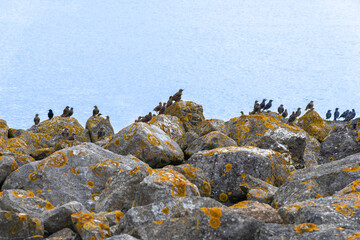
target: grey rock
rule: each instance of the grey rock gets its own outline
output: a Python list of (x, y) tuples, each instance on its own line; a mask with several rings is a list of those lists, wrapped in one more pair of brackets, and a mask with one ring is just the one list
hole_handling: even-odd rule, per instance
[(114, 131), (112, 126), (110, 122), (106, 119), (100, 116), (91, 116), (87, 121), (85, 127), (88, 130), (91, 142), (96, 142), (101, 139), (98, 139), (98, 133), (101, 127), (103, 127), (105, 130), (105, 136), (104, 138), (114, 134)]
[(16, 170), (20, 167), (26, 164), (32, 162), (36, 162), (33, 158), (28, 155), (21, 155), (10, 153), (11, 154), (6, 154), (2, 156), (0, 156), (0, 184), (2, 184), (8, 175), (12, 172)]
[(260, 179), (254, 177), (250, 175), (245, 175), (245, 179), (244, 177), (240, 185), (240, 189), (246, 194), (246, 198), (247, 200), (251, 200), (258, 201), (258, 202), (271, 204), (274, 198), (275, 193), (277, 192), (278, 188)]
[(106, 239), (108, 240), (137, 240), (137, 238), (130, 236), (132, 235), (124, 234), (119, 234), (121, 235), (116, 235), (109, 238)]
[(46, 240), (60, 240), (58, 239), (65, 240), (81, 240), (81, 239), (79, 235), (69, 228), (65, 228), (49, 236)]

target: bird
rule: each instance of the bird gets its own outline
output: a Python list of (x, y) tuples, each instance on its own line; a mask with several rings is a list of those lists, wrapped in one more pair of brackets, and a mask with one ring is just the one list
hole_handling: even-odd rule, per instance
[(158, 114), (161, 115), (159, 114), (164, 114), (166, 110), (166, 105), (165, 101), (162, 105), (161, 109), (160, 109)]
[(73, 134), (68, 138), (68, 140), (73, 141), (75, 140), (75, 133), (71, 133)]
[(296, 115), (295, 111), (294, 113), (293, 111), (288, 120), (288, 123), (291, 123), (295, 121), (297, 116)]
[(65, 127), (62, 131), (62, 133), (61, 134), (64, 139), (68, 139), (69, 137), (69, 129)]
[(97, 113), (97, 116), (101, 116), (102, 114), (103, 113), (99, 113), (98, 115)]
[(158, 102), (160, 103), (153, 109), (155, 112), (159, 112), (161, 110), (162, 106), (162, 102)]
[(170, 96), (166, 104), (166, 108), (167, 108), (172, 105), (173, 101), (173, 96)]
[(273, 99), (272, 101), (271, 99), (265, 106), (263, 110), (265, 111), (266, 110), (271, 108), (272, 104)]
[(356, 114), (354, 109), (351, 110), (353, 111), (349, 111), (349, 112), (345, 118), (344, 122), (345, 121), (349, 121), (353, 119), (356, 115)]
[(40, 121), (39, 114), (36, 114), (34, 118), (34, 121), (35, 125), (38, 125)]
[(99, 114), (99, 110), (97, 106), (95, 104), (93, 111), (93, 116), (97, 116), (95, 115)]
[(328, 110), (326, 114), (326, 118), (327, 120), (330, 119), (332, 114), (331, 115), (331, 110)]
[(314, 106), (314, 104), (312, 100), (310, 102), (306, 107), (305, 111), (309, 109), (310, 110), (312, 110)]
[(334, 114), (334, 121), (336, 121), (340, 114), (338, 110), (340, 109), (338, 108), (336, 108)]
[(298, 108), (296, 112), (296, 117), (299, 117), (301, 114), (301, 108)]
[(70, 109), (69, 111), (69, 106), (65, 106), (67, 107), (63, 110), (63, 115), (62, 113), (61, 117), (66, 117), (69, 113)]
[(145, 115), (142, 120), (143, 122), (147, 122), (151, 120), (152, 118), (152, 114), (150, 111), (149, 114)]
[(105, 128), (103, 127), (101, 127), (97, 134), (97, 136), (98, 140), (102, 139), (105, 135), (106, 131), (105, 133)]
[(347, 110), (341, 114), (339, 118), (346, 118), (346, 117), (349, 112), (349, 110)]
[(182, 94), (183, 90), (184, 89), (179, 89), (179, 91), (172, 96), (172, 100), (174, 100), (176, 102), (180, 101), (181, 99)]
[(243, 111), (240, 112), (241, 114), (242, 117), (244, 114), (244, 112)]
[(73, 108), (72, 106), (68, 113), (66, 117), (71, 117), (73, 114)]
[(106, 120), (109, 121), (110, 121), (110, 117), (108, 116), (106, 116)]
[(278, 113), (281, 114), (284, 112), (284, 108), (282, 103), (278, 108)]
[(143, 118), (145, 117), (139, 116), (138, 119), (135, 120), (135, 122), (143, 122)]
[(53, 118), (54, 114), (51, 108), (48, 113), (48, 116), (49, 120)]
[(254, 106), (254, 108), (252, 114), (254, 114), (259, 113), (261, 108), (260, 109), (260, 105), (256, 99)]
[(288, 116), (288, 113), (286, 108), (285, 110), (282, 114), (282, 117), (285, 118)]
[(265, 101), (266, 103), (266, 99), (265, 100), (264, 98), (260, 104), (260, 108), (261, 110), (264, 109), (264, 108), (266, 104)]

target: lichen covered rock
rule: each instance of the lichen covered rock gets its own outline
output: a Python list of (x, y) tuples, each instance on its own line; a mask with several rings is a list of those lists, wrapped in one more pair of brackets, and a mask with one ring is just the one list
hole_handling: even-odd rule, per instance
[(152, 167), (161, 167), (169, 164), (180, 163), (184, 160), (184, 155), (178, 144), (166, 134), (166, 133), (156, 126), (152, 126), (146, 123), (138, 122), (140, 123), (134, 123), (127, 127), (126, 127), (116, 134), (112, 136), (112, 139), (106, 147), (109, 150), (122, 155), (131, 154), (135, 156), (148, 164)]
[(299, 126), (307, 132), (312, 136), (316, 138), (318, 141), (322, 142), (329, 134), (331, 130), (331, 129), (326, 121), (321, 118), (319, 114), (315, 111), (311, 110), (306, 112), (303, 116), (298, 119), (297, 124)]
[(1, 119), (0, 120), (0, 140), (7, 140), (8, 136), (9, 128), (6, 121)]
[(105, 130), (105, 134), (104, 138), (114, 134), (114, 131), (112, 126), (110, 122), (106, 119), (100, 116), (92, 116), (87, 120), (86, 125), (86, 129), (88, 130), (91, 142), (96, 142), (102, 139), (98, 139), (98, 133), (101, 127), (103, 127)]
[(246, 199), (248, 200), (252, 200), (257, 201), (263, 203), (271, 204), (274, 198), (275, 193), (277, 192), (278, 188), (260, 179), (254, 177), (248, 174), (243, 178), (240, 188), (246, 195)]
[(199, 126), (196, 130), (197, 133), (201, 136), (205, 135), (211, 132), (215, 131), (219, 132), (224, 133), (226, 132), (225, 127), (225, 121), (218, 119), (209, 119), (201, 122)]
[(28, 163), (36, 161), (33, 158), (28, 155), (6, 154), (1, 156), (0, 157), (0, 183), (3, 183), (6, 177), (12, 172), (16, 170), (20, 167)]
[(111, 232), (110, 230), (109, 223), (105, 215), (105, 213), (97, 213), (79, 212), (75, 214), (70, 215), (73, 223), (73, 225), (76, 231), (81, 237), (81, 239), (86, 240), (99, 239), (103, 239), (107, 238), (111, 236)]

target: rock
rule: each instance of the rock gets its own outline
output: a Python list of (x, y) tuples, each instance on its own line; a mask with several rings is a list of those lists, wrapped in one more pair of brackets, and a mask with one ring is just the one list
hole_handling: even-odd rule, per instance
[(297, 124), (299, 126), (307, 132), (312, 136), (316, 138), (318, 141), (322, 142), (329, 134), (331, 130), (331, 129), (326, 121), (321, 118), (319, 114), (315, 111), (311, 110), (306, 112), (303, 116), (298, 119)]
[(145, 162), (152, 167), (161, 167), (170, 164), (176, 164), (181, 163), (184, 159), (183, 153), (177, 143), (173, 140), (159, 128), (155, 126), (152, 126), (146, 123), (138, 122), (140, 123), (134, 123), (123, 129), (112, 137), (111, 141), (106, 148), (116, 153), (124, 155), (127, 154), (131, 154)]
[(33, 158), (27, 155), (25, 155), (5, 154), (7, 155), (0, 155), (0, 184), (2, 184), (6, 178), (11, 172), (15, 171), (20, 167), (28, 163), (36, 161)]
[(240, 201), (246, 200), (246, 193), (241, 190), (240, 186), (243, 182), (244, 178), (248, 175), (258, 178), (271, 184), (277, 186), (282, 184), (290, 173), (288, 164), (285, 160), (281, 158), (280, 154), (274, 151), (270, 150), (261, 149), (253, 147), (229, 147), (225, 148), (219, 148), (207, 151), (203, 151), (193, 155), (188, 161), (191, 166), (203, 169), (210, 181), (212, 197), (222, 202), (227, 205), (231, 205)]
[(349, 126), (344, 126), (337, 128), (331, 132), (329, 136), (321, 143), (320, 152), (321, 156), (320, 161), (321, 164), (329, 162), (338, 160), (350, 155), (360, 152), (360, 143), (359, 139), (360, 133), (360, 129), (359, 131), (351, 129)]
[(240, 188), (246, 195), (246, 199), (249, 200), (254, 200), (262, 203), (266, 203), (271, 204), (274, 198), (275, 193), (277, 192), (278, 188), (268, 183), (257, 178), (253, 177), (250, 175), (245, 175), (241, 184), (240, 183)]
[(202, 106), (191, 101), (180, 101), (174, 103), (166, 109), (166, 114), (178, 117), (183, 124), (184, 127), (186, 132), (192, 131), (196, 131), (199, 127), (201, 123), (201, 122), (205, 120), (205, 118), (203, 114), (203, 108)]
[(26, 142), (21, 139), (17, 138), (12, 138), (5, 140), (0, 138), (0, 154), (3, 155), (29, 155), (29, 151)]
[(275, 117), (269, 114), (262, 114), (260, 115), (245, 115), (231, 119), (226, 124), (226, 129), (227, 135), (236, 141), (239, 146), (256, 146), (265, 149), (270, 149), (282, 153), (282, 158), (292, 158), (294, 164), (299, 163), (303, 165), (304, 161), (303, 157), (306, 146), (306, 133), (301, 129), (286, 124), (282, 122), (280, 117)]
[(42, 223), (38, 218), (32, 218), (28, 215), (23, 213), (18, 213), (10, 211), (6, 211), (0, 210), (0, 239), (11, 239), (15, 240), (26, 239), (32, 240), (39, 239), (43, 239), (44, 231)]
[(67, 203), (58, 207), (54, 208), (44, 212), (42, 217), (44, 225), (44, 229), (50, 234), (55, 233), (63, 229), (69, 228), (73, 229), (71, 217), (71, 215), (80, 212), (86, 212), (86, 209), (81, 203), (74, 201), (71, 202)]
[(52, 137), (57, 137), (61, 136), (61, 134), (64, 128), (68, 128), (70, 133), (69, 136), (71, 136), (73, 132), (74, 133), (76, 134), (76, 140), (80, 141), (81, 142), (85, 142), (90, 141), (88, 132), (86, 131), (74, 117), (64, 117), (56, 116), (51, 119), (52, 120), (47, 120), (40, 122), (38, 126), (33, 126), (27, 131), (35, 133), (41, 133), (49, 135)]
[[(3, 141), (7, 140), (8, 138), (9, 127), (8, 126), (6, 121), (1, 119), (0, 120), (0, 141)], [(1, 146), (1, 142), (0, 143)]]
[(162, 130), (171, 138), (178, 143), (179, 147), (183, 145), (183, 139), (185, 132), (185, 130), (182, 123), (179, 119), (179, 118), (174, 116), (161, 114), (152, 118), (148, 123), (151, 125), (159, 127)]
[(208, 119), (210, 120), (205, 120), (201, 122), (199, 126), (196, 130), (199, 135), (202, 136), (214, 131), (220, 132), (225, 134), (226, 133), (225, 126), (225, 121), (218, 119)]
[(108, 240), (136, 240), (138, 239), (131, 236), (132, 235), (125, 234), (121, 234), (119, 235), (113, 236), (109, 238), (106, 239)]
[(46, 240), (60, 240), (58, 239), (65, 240), (80, 240), (80, 236), (74, 232), (74, 231), (69, 228), (65, 228), (49, 236)]
[(86, 129), (88, 130), (91, 142), (96, 142), (99, 140), (97, 136), (99, 131), (101, 127), (104, 127), (105, 131), (105, 136), (104, 138), (114, 134), (114, 131), (112, 126), (110, 122), (106, 119), (100, 116), (92, 116), (87, 120), (86, 125)]
[(346, 229), (339, 225), (325, 225), (317, 226), (316, 224), (308, 223), (303, 223), (299, 224), (291, 224), (287, 225), (277, 224), (265, 224), (259, 229), (255, 235), (255, 240), (268, 240), (289, 239), (293, 240), (326, 239), (337, 240), (352, 239), (356, 239), (359, 235), (358, 230), (354, 229)]
[(199, 138), (199, 135), (194, 132), (186, 132), (183, 139), (183, 145), (180, 147), (184, 150), (188, 147), (189, 147), (192, 142)]
[(109, 224), (105, 215), (105, 213), (88, 213), (79, 212), (79, 213), (70, 215), (73, 223), (73, 225), (76, 231), (81, 237), (82, 240), (86, 240), (101, 239), (107, 238), (111, 236), (110, 227), (109, 229)]
[(252, 217), (262, 222), (269, 223), (279, 223), (279, 224), (283, 222), (282, 219), (277, 211), (273, 208), (267, 204), (263, 203), (260, 203), (256, 201), (243, 201), (229, 207), (233, 209), (233, 210), (242, 214), (246, 216)]
[(59, 151), (59, 150), (67, 148), (76, 146), (82, 144), (82, 143), (76, 140), (72, 141), (64, 139), (59, 139), (55, 146), (55, 151)]
[(306, 146), (304, 152), (304, 157), (303, 155), (304, 163), (305, 167), (309, 167), (313, 165), (317, 165), (319, 163), (320, 159), (320, 143), (313, 137), (307, 134), (306, 142)]
[(42, 148), (35, 150), (35, 152), (30, 155), (34, 158), (34, 159), (39, 160), (43, 159), (49, 156), (56, 151), (54, 147), (49, 147), (51, 148)]
[(25, 189), (33, 191), (37, 196), (45, 198), (55, 206), (62, 205), (71, 201), (77, 201), (83, 204), (89, 210), (93, 209), (98, 198), (101, 193), (105, 188), (106, 183), (111, 175), (123, 168), (133, 168), (140, 165), (140, 166), (145, 164), (132, 156), (123, 156), (115, 154), (92, 143), (84, 143), (84, 144), (58, 151), (41, 161), (29, 163), (21, 167), (9, 175), (3, 184), (2, 189)]
[(284, 205), (306, 200), (318, 198), (325, 196), (332, 195), (336, 192), (342, 189), (352, 182), (360, 178), (360, 154), (355, 154), (340, 160), (308, 168), (295, 171), (282, 186), (279, 187), (278, 191), (275, 195), (274, 202), (275, 206), (280, 207)]
[(211, 189), (210, 182), (206, 174), (202, 169), (193, 167), (191, 165), (187, 164), (181, 164), (183, 165), (179, 165), (175, 166), (169, 165), (165, 167), (176, 171), (182, 174), (188, 180), (192, 183), (196, 185), (202, 197), (209, 197), (211, 193)]
[(40, 218), (43, 212), (51, 209), (54, 207), (51, 203), (36, 196), (32, 191), (28, 191), (19, 189), (14, 189), (12, 190), (5, 190), (1, 192), (0, 203), (0, 209), (3, 210), (11, 211), (19, 213), (24, 213), (32, 217)]
[(237, 146), (236, 142), (232, 139), (226, 135), (220, 132), (214, 131), (213, 131), (199, 138), (194, 141), (186, 148), (185, 153), (189, 157), (194, 154), (200, 151), (207, 150), (224, 147)]

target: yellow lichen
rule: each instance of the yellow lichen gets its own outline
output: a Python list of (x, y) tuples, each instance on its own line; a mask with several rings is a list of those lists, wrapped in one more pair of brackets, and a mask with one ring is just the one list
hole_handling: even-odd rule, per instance
[(159, 220), (161, 221), (154, 221), (155, 224), (161, 224), (165, 221), (163, 220)]
[(129, 172), (130, 177), (131, 176), (140, 170), (140, 166), (138, 166), (134, 168), (130, 171)]
[(240, 202), (234, 205), (230, 206), (230, 208), (243, 208), (248, 206), (247, 203), (248, 205), (249, 201), (244, 201)]
[(228, 165), (227, 163), (225, 167), (227, 173), (228, 172), (232, 169), (232, 164), (229, 163)]
[(162, 212), (167, 215), (169, 214), (169, 209), (168, 208), (164, 208), (163, 210), (162, 208)]
[(37, 172), (32, 172), (34, 173), (29, 174), (28, 178), (32, 181), (37, 181), (39, 178)]
[(219, 197), (219, 200), (223, 202), (226, 202), (228, 199), (228, 195), (224, 193), (221, 193)]
[(211, 191), (211, 187), (209, 183), (205, 181), (203, 181), (202, 188), (203, 193), (207, 195), (210, 195)]
[(90, 188), (93, 188), (94, 186), (94, 182), (90, 181), (88, 181), (87, 184)]
[(318, 230), (316, 225), (312, 223), (303, 223), (298, 225), (297, 225), (294, 230), (299, 233), (309, 232), (313, 231)]
[(353, 216), (353, 211), (345, 204), (347, 203), (339, 203), (335, 204), (331, 204), (335, 206), (337, 211), (344, 215), (344, 216), (351, 217)]

